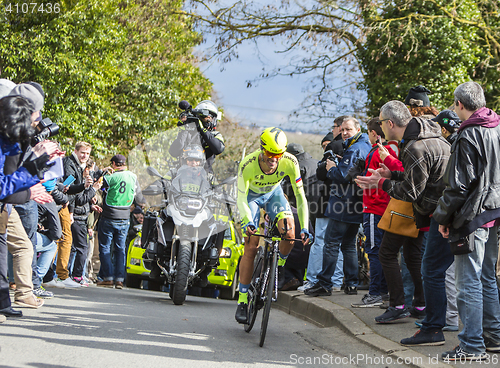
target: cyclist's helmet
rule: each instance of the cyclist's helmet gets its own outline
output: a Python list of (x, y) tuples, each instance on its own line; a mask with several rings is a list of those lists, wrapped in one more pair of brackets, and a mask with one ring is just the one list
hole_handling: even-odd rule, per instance
[(190, 144), (192, 145), (188, 145), (184, 150), (183, 148), (183, 153), (182, 157), (183, 159), (183, 163), (186, 164), (188, 159), (189, 160), (196, 160), (200, 161), (200, 165), (204, 165), (204, 164), (206, 160), (205, 153), (203, 149), (200, 145), (194, 144)]
[(261, 137), (261, 148), (273, 154), (281, 154), (285, 152), (287, 148), (287, 138), (285, 134), (281, 129), (275, 127), (266, 128), (262, 133), (260, 139)]
[(202, 122), (205, 128), (210, 130), (214, 130), (217, 126), (218, 114), (219, 113), (217, 105), (212, 101), (208, 100), (204, 100), (199, 103), (194, 109), (197, 113), (197, 114), (200, 119), (207, 116), (211, 116), (212, 117), (211, 121), (206, 122)]

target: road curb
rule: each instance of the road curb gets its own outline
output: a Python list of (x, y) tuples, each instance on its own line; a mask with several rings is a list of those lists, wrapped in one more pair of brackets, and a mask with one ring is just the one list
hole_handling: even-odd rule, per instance
[(350, 310), (331, 301), (321, 298), (308, 297), (301, 292), (294, 291), (280, 292), (278, 294), (278, 298), (274, 306), (283, 311), (289, 314), (324, 328), (333, 327), (339, 328), (368, 345), (395, 359), (399, 359), (409, 365), (419, 368), (442, 368), (451, 366), (439, 361), (429, 362), (429, 357), (384, 337), (378, 334), (369, 327)]

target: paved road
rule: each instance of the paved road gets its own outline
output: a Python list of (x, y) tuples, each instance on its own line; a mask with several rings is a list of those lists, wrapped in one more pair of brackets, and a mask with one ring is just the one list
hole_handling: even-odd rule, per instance
[(48, 300), (40, 310), (23, 309), (25, 317), (17, 319), (11, 319), (0, 325), (0, 367), (72, 368), (77, 367), (219, 367), (288, 367), (292, 366), (309, 367), (326, 366), (349, 367), (388, 367), (381, 353), (368, 347), (334, 327), (322, 329), (275, 309), (272, 310), (266, 341), (263, 349), (258, 346), (260, 318), (249, 335), (234, 320), (235, 302), (189, 296), (184, 306), (174, 306), (167, 294), (142, 290), (126, 289), (120, 290), (90, 287), (78, 290), (55, 290), (56, 298)]

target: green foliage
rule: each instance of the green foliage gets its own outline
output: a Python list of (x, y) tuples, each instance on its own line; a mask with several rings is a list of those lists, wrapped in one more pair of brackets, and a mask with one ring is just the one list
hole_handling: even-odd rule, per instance
[(7, 11), (6, 5), (24, 2), (7, 0), (0, 9), (0, 76), (18, 83), (31, 80), (39, 82), (44, 88), (46, 95), (44, 114), (62, 127), (58, 138), (64, 149), (72, 150), (75, 141), (84, 140), (90, 142), (94, 148), (93, 155), (99, 158), (112, 155), (117, 151), (125, 152), (143, 140), (175, 124), (178, 112), (177, 103), (181, 98), (195, 103), (208, 97), (211, 90), (211, 84), (196, 66), (191, 51), (202, 39), (193, 30), (190, 21), (171, 12), (182, 8), (182, 0), (59, 0), (60, 12), (24, 12)]
[(446, 108), (453, 103), (453, 92), (457, 85), (470, 80), (481, 57), (481, 47), (478, 41), (477, 27), (458, 22), (446, 15), (446, 11), (452, 11), (462, 19), (471, 20), (479, 17), (479, 11), (474, 1), (465, 0), (458, 4), (444, 0), (431, 1), (421, 0), (397, 0), (386, 2), (383, 8), (377, 10), (370, 6), (365, 7), (363, 15), (369, 28), (367, 37), (358, 55), (365, 79), (361, 86), (368, 94), (368, 109), (372, 116), (378, 114), (378, 109), (386, 102), (393, 99), (404, 100), (410, 88), (417, 85), (423, 85), (433, 92), (429, 97), (432, 105), (440, 109)]

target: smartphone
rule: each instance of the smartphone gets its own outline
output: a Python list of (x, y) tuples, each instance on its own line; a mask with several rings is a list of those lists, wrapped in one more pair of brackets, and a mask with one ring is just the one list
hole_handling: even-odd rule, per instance
[(69, 175), (63, 183), (64, 186), (68, 186), (72, 184), (76, 179), (73, 175)]
[(377, 135), (377, 140), (378, 144), (382, 145), (382, 139), (380, 135), (378, 137)]

